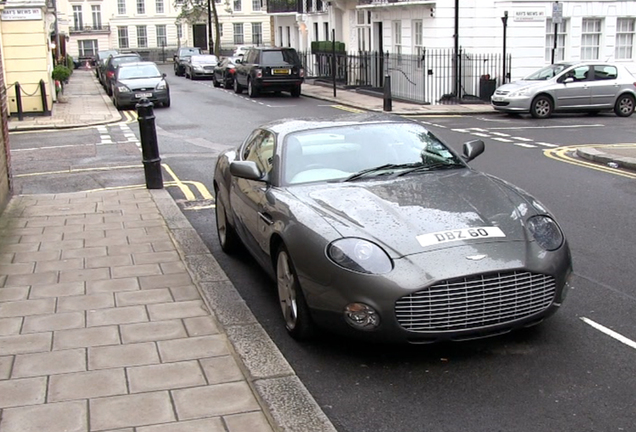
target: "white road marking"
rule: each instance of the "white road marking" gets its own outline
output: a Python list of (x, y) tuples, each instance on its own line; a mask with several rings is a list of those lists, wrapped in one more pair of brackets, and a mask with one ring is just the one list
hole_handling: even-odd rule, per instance
[(512, 137), (512, 139), (519, 141), (526, 142), (530, 142), (534, 140), (522, 137)]
[(480, 137), (489, 138), (490, 136), (491, 135), (483, 133), (475, 132), (471, 132), (472, 135)]
[(508, 134), (503, 133), (499, 132), (490, 132), (494, 135), (495, 135), (503, 137), (510, 137), (510, 135)]
[(583, 125), (566, 125), (544, 126), (539, 126), (517, 127), (502, 127), (490, 128), (493, 130), (509, 130), (532, 129), (549, 129), (570, 128), (593, 127), (603, 127), (606, 125), (600, 124), (587, 124)]
[(514, 145), (526, 148), (536, 148), (536, 146), (532, 144), (520, 143), (515, 143)]
[(465, 129), (450, 129), (455, 132), (466, 133), (469, 131)]
[(589, 319), (585, 317), (579, 317), (582, 321), (605, 334), (621, 342), (626, 345), (630, 346), (632, 348), (636, 349), (636, 342), (608, 328)]
[(541, 142), (536, 142), (536, 144), (547, 147), (559, 147), (558, 145), (549, 143)]
[(488, 132), (488, 130), (487, 129), (477, 128), (471, 128), (469, 129), (473, 131), (484, 132)]
[(501, 137), (499, 138), (493, 138), (493, 140), (494, 140), (507, 143), (513, 142), (513, 140), (505, 138), (501, 138)]

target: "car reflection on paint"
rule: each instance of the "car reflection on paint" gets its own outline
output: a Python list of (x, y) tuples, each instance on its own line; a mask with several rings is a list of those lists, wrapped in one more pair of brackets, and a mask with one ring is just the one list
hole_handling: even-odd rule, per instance
[(571, 254), (562, 230), (548, 210), (529, 194), (502, 180), (473, 169), (466, 164), (484, 151), (483, 141), (467, 141), (460, 156), (419, 123), (391, 116), (365, 114), (326, 120), (283, 119), (256, 128), (239, 147), (219, 155), (214, 175), (217, 228), (221, 248), (230, 254), (247, 249), (276, 282), (283, 319), (289, 335), (300, 340), (310, 338), (318, 327), (369, 340), (418, 343), (483, 337), (537, 324), (560, 308), (566, 295), (571, 269)]

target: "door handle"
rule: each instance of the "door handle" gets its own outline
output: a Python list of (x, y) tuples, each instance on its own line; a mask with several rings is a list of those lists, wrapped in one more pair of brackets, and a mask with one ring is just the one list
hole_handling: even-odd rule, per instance
[(262, 220), (268, 225), (272, 225), (274, 222), (270, 215), (266, 213), (258, 212), (258, 214), (261, 220)]

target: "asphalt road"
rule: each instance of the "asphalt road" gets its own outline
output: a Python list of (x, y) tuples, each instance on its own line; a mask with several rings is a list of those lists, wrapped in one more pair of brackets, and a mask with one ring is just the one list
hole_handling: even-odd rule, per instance
[[(260, 321), (340, 432), (487, 431), (636, 431), (636, 411), (633, 406), (636, 392), (636, 345), (627, 345), (636, 339), (636, 278), (634, 235), (636, 224), (636, 177), (619, 176), (615, 170), (591, 170), (551, 156), (555, 148), (572, 145), (634, 142), (636, 124), (633, 118), (623, 119), (608, 115), (565, 115), (542, 121), (499, 115), (479, 117), (443, 117), (418, 119), (457, 150), (464, 141), (483, 138), (487, 151), (471, 164), (476, 168), (497, 175), (532, 193), (556, 214), (569, 240), (574, 260), (574, 288), (562, 310), (538, 327), (500, 337), (472, 342), (417, 346), (369, 345), (324, 334), (314, 342), (299, 344), (286, 336), (273, 285), (249, 256), (224, 256), (218, 245), (209, 193), (216, 155), (224, 149), (238, 145), (255, 125), (277, 118), (296, 116), (333, 116), (343, 112), (323, 102), (306, 98), (294, 99), (285, 95), (250, 99), (222, 89), (214, 89), (209, 81), (192, 81), (171, 77), (172, 108), (155, 110), (158, 137), (169, 190)], [(140, 154), (129, 133), (138, 134), (135, 124), (107, 126), (105, 133), (96, 129), (10, 136), (16, 193), (66, 192), (144, 183), (139, 171)], [(107, 136), (114, 144), (99, 144)], [(609, 328), (619, 335), (603, 333)]]

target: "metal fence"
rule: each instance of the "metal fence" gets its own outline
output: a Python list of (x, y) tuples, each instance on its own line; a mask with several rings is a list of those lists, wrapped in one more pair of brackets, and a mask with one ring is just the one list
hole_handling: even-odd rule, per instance
[[(390, 76), (392, 95), (395, 99), (424, 104), (457, 103), (488, 101), (497, 86), (503, 83), (504, 70), (503, 54), (471, 53), (461, 50), (455, 55), (454, 50), (423, 50), (417, 55), (374, 52), (335, 53), (335, 75), (337, 84), (346, 88), (357, 88), (372, 91), (382, 91), (385, 76)], [(322, 80), (333, 80), (334, 69), (333, 53), (313, 53), (303, 52), (301, 56), (306, 69), (306, 77)], [(511, 56), (507, 54), (505, 66), (505, 76), (509, 78), (511, 69)]]

